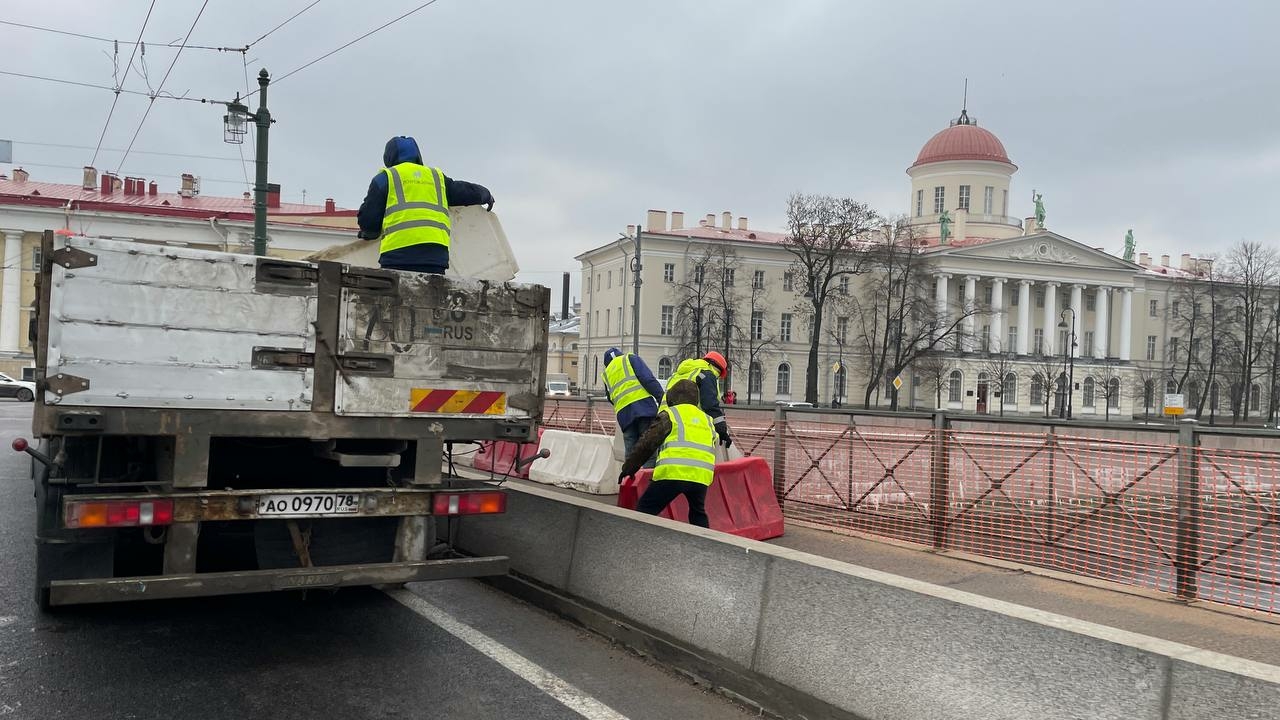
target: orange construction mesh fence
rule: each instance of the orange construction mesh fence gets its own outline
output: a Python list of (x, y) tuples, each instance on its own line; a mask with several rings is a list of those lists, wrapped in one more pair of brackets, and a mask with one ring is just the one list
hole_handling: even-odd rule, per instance
[[(753, 412), (730, 409), (727, 416), (738, 448), (771, 461), (775, 490), (787, 517), (837, 529), (1046, 568), (1271, 613), (1280, 613), (1280, 452), (1252, 452), (1180, 444), (1177, 435), (1169, 432), (1166, 442), (1134, 442), (1095, 436), (1070, 428), (1018, 424), (1001, 431), (958, 429), (864, 417), (790, 413)], [(547, 403), (546, 426), (602, 434), (614, 433), (614, 416), (608, 403)]]

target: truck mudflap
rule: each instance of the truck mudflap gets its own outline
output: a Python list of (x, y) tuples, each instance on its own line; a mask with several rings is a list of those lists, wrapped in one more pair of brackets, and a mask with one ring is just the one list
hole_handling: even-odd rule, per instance
[(302, 590), (374, 585), (504, 575), (509, 571), (509, 558), (505, 556), (482, 557), (304, 568), (151, 576), (79, 580), (55, 580), (50, 583), (49, 604), (55, 606), (132, 601), (146, 599), (170, 599), (294, 590)]

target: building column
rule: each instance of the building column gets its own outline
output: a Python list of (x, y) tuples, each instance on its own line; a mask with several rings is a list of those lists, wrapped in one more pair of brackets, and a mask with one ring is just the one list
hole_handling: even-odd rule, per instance
[(1029, 354), (1031, 330), (1031, 322), (1030, 318), (1031, 312), (1031, 280), (1020, 280), (1019, 299), (1017, 353), (1024, 356)]
[(1000, 353), (1003, 345), (1006, 332), (1005, 328), (1004, 305), (1004, 278), (992, 278), (992, 301), (991, 305), (992, 317), (992, 331), (988, 351), (992, 353)]
[[(1073, 357), (1079, 357), (1079, 345), (1081, 337), (1081, 326), (1084, 309), (1082, 299), (1082, 294), (1085, 287), (1083, 284), (1073, 284), (1070, 301), (1073, 312), (1072, 326), (1071, 331), (1076, 344), (1071, 348), (1070, 355)], [(1071, 338), (1067, 340), (1070, 342)]]
[(2, 280), (2, 290), (0, 290), (0, 352), (17, 353), (19, 349), (21, 306), (21, 275), (23, 230), (4, 230), (4, 260)]
[(975, 334), (975, 321), (974, 312), (976, 305), (975, 298), (977, 290), (977, 276), (968, 274), (965, 278), (965, 299), (962, 309), (966, 314), (963, 320), (963, 329), (964, 335), (962, 349), (968, 352), (978, 350)]
[(1119, 340), (1120, 344), (1118, 356), (1121, 361), (1129, 361), (1131, 357), (1131, 348), (1132, 340), (1131, 336), (1132, 322), (1132, 288), (1123, 288), (1121, 292), (1120, 336)]
[(937, 324), (939, 328), (945, 327), (948, 314), (948, 281), (951, 276), (947, 273), (940, 273), (936, 275), (936, 300)]
[(1058, 331), (1057, 326), (1059, 321), (1057, 307), (1058, 291), (1059, 283), (1049, 281), (1045, 286), (1044, 321), (1044, 340), (1043, 355), (1052, 356), (1056, 355), (1055, 348)]
[(1094, 358), (1103, 359), (1107, 358), (1109, 329), (1108, 316), (1108, 292), (1110, 288), (1100, 285), (1096, 290), (1095, 317), (1094, 342)]

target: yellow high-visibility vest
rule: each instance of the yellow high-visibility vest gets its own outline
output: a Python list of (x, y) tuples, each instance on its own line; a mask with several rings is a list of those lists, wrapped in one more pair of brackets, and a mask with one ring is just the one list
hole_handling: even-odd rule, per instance
[(676, 480), (692, 482), (710, 486), (714, 480), (715, 464), (714, 444), (716, 435), (709, 417), (696, 405), (682, 404), (672, 407), (665, 407), (660, 410), (669, 416), (672, 427), (659, 450), (653, 476), (653, 481)]
[(605, 387), (612, 402), (616, 413), (619, 413), (626, 407), (650, 396), (637, 377), (630, 361), (630, 356), (624, 353), (616, 357), (606, 366), (603, 376)]
[[(668, 380), (665, 390), (669, 390), (679, 380), (686, 379), (698, 385), (698, 378), (703, 371), (710, 371), (715, 377), (719, 378), (719, 373), (712, 364), (702, 359), (686, 359), (680, 363), (676, 370)], [(716, 385), (717, 400), (721, 400), (720, 386), (717, 380)], [(665, 404), (665, 395), (663, 401)]]
[(437, 244), (449, 248), (451, 231), (447, 196), (444, 186), (444, 174), (439, 169), (407, 162), (383, 169), (388, 181), (387, 203), (383, 220), (380, 253), (385, 254), (392, 251), (420, 244)]

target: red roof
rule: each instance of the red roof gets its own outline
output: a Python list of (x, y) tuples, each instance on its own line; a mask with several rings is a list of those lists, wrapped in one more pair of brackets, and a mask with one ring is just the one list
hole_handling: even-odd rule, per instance
[(726, 240), (745, 242), (754, 242), (768, 244), (783, 244), (788, 236), (784, 233), (750, 230), (724, 229), (715, 227), (695, 226), (695, 227), (657, 232), (644, 231), (650, 235), (664, 235), (682, 238), (686, 237), (699, 239)]
[(992, 132), (973, 124), (956, 124), (937, 133), (924, 145), (912, 167), (930, 163), (953, 160), (968, 160), (991, 161), (1012, 165), (1000, 140)]
[[(0, 183), (0, 205), (62, 206), (71, 201), (77, 209), (152, 215), (207, 218), (246, 219), (251, 220), (253, 216), (253, 202), (242, 197), (223, 197), (200, 195), (188, 198), (175, 193), (139, 194), (126, 194), (121, 190), (104, 195), (100, 190), (84, 190), (80, 185), (2, 179)], [(288, 222), (288, 216), (307, 215), (329, 215), (335, 217), (348, 217), (354, 215), (356, 211), (339, 209), (326, 214), (324, 205), (281, 203), (279, 208), (269, 208), (268, 215), (282, 222)]]

